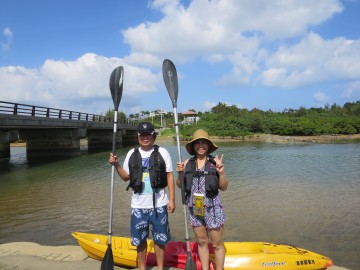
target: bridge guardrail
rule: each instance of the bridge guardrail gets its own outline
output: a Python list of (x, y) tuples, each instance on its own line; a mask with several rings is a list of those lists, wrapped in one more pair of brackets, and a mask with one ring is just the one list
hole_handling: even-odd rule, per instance
[(113, 120), (112, 118), (105, 116), (92, 114), (66, 110), (46, 107), (30, 105), (25, 104), (0, 101), (0, 113), (7, 114), (29, 116), (43, 117), (50, 118), (55, 118), (73, 120), (91, 121), (98, 122), (112, 122)]

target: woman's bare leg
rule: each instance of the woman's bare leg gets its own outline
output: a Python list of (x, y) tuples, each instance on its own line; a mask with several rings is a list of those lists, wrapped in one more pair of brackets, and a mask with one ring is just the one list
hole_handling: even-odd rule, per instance
[(194, 232), (198, 243), (198, 251), (202, 267), (202, 270), (209, 270), (209, 252), (208, 243), (209, 243), (207, 230), (205, 226), (201, 226), (199, 227), (193, 227)]
[(215, 264), (216, 270), (220, 270), (224, 269), (225, 255), (225, 248), (223, 242), (223, 237), (224, 225), (219, 228), (209, 230), (209, 233), (214, 250), (215, 256)]

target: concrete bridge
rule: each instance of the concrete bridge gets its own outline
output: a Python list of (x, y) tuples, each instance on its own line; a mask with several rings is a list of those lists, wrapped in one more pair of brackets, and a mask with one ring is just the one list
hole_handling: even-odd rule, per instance
[[(107, 150), (111, 151), (112, 147), (113, 133), (114, 124), (112, 119), (104, 116), (78, 112), (52, 108), (0, 101), (0, 158), (10, 158), (10, 143), (20, 139), (26, 142), (26, 153), (28, 159), (66, 157), (81, 156), (80, 145), (80, 138), (87, 138), (89, 152), (102, 151)], [(136, 127), (135, 123), (117, 123), (117, 135), (116, 142), (117, 148), (133, 145), (137, 144)]]

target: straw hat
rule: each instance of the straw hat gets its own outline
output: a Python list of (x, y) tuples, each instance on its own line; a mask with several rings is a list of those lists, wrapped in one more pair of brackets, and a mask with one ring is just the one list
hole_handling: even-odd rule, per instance
[(213, 143), (209, 138), (209, 136), (207, 132), (201, 129), (198, 129), (193, 133), (192, 140), (185, 145), (187, 151), (190, 155), (194, 155), (197, 153), (195, 153), (193, 145), (196, 140), (203, 139), (207, 141), (208, 141), (209, 145), (208, 154), (212, 153), (213, 152), (218, 149), (218, 146)]

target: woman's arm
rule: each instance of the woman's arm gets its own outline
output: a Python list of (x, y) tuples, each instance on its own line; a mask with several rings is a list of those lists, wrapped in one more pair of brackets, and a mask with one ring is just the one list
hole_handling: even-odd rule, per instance
[(227, 190), (228, 184), (227, 178), (224, 171), (224, 166), (222, 162), (224, 155), (221, 155), (220, 159), (217, 155), (216, 155), (214, 159), (216, 163), (216, 169), (218, 173), (219, 177), (219, 189), (223, 191)]
[(226, 190), (228, 186), (228, 182), (224, 172), (220, 174), (219, 172), (219, 189), (223, 191), (225, 191)]
[[(185, 162), (177, 162), (177, 166), (176, 170), (178, 173), (176, 181), (176, 185), (178, 186), (179, 189), (181, 186), (180, 178), (179, 174), (180, 176), (179, 172), (184, 172), (185, 167), (188, 161), (188, 160), (183, 161)], [(183, 177), (184, 178), (184, 174)], [(182, 180), (184, 181), (184, 179)]]

